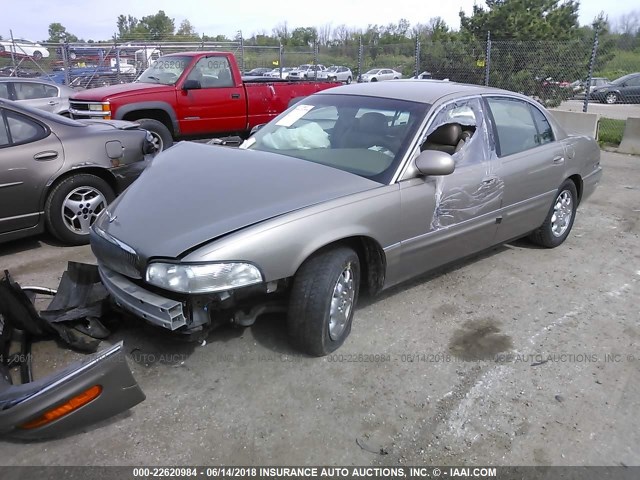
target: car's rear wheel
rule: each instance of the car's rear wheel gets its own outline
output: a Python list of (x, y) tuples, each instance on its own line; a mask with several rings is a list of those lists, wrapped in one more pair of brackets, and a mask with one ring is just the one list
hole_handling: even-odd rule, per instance
[(144, 119), (134, 120), (134, 121), (139, 124), (141, 128), (150, 132), (153, 138), (152, 142), (156, 152), (160, 152), (167, 149), (173, 145), (173, 138), (171, 133), (167, 127), (160, 121), (153, 119), (142, 118)]
[(287, 323), (290, 337), (295, 346), (307, 354), (318, 356), (324, 356), (334, 351), (343, 344), (350, 332), (360, 284), (360, 266), (358, 256), (351, 248), (339, 247), (315, 255), (306, 261), (296, 273), (291, 292)]
[(346, 81), (347, 85), (348, 84), (352, 83), (352, 78), (353, 77), (349, 76)]
[(562, 185), (559, 190), (554, 202), (542, 226), (530, 234), (530, 240), (539, 245), (549, 248), (553, 248), (558, 246), (564, 242), (568, 236), (574, 223), (577, 207), (578, 199), (576, 186), (573, 181), (567, 180)]
[(377, 82), (377, 77), (376, 79), (375, 77), (371, 79), (370, 82)]
[(617, 103), (619, 99), (617, 93), (613, 92), (609, 92), (611, 93), (606, 94), (604, 98), (604, 103), (609, 104), (613, 104)]
[(48, 230), (57, 238), (66, 244), (79, 245), (88, 243), (89, 239), (90, 228), (98, 217), (115, 198), (115, 193), (106, 181), (101, 178), (91, 174), (77, 174), (66, 178), (55, 185), (48, 196), (45, 206), (45, 217)]
[(32, 56), (36, 60), (41, 60), (43, 58), (43, 54), (39, 51), (35, 51)]

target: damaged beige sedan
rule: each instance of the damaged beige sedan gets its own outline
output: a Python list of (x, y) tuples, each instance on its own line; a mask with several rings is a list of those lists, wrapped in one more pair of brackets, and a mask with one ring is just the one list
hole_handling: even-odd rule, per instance
[(144, 174), (93, 224), (91, 244), (99, 264), (101, 278), (117, 304), (154, 325), (187, 335), (203, 335), (213, 326), (228, 322), (250, 326), (262, 312), (286, 311), (289, 334), (296, 347), (311, 355), (326, 355), (339, 347), (350, 333), (358, 295), (365, 290), (372, 294), (432, 269), (500, 243), (524, 236), (545, 247), (558, 247), (569, 235), (579, 204), (593, 192), (601, 176), (600, 151), (594, 139), (566, 133), (543, 107), (526, 97), (511, 92), (449, 82), (408, 80), (336, 87), (303, 99), (258, 131), (238, 149), (182, 142), (158, 156)]

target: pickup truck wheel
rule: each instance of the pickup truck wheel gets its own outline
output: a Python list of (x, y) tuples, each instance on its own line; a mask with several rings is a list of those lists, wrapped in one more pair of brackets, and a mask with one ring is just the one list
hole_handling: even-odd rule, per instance
[(360, 284), (360, 268), (358, 256), (351, 248), (341, 247), (315, 255), (307, 260), (299, 269), (294, 279), (291, 292), (287, 323), (290, 337), (295, 346), (307, 354), (315, 356), (324, 356), (334, 351), (343, 344), (350, 332)]
[(47, 227), (51, 234), (64, 243), (75, 245), (87, 244), (89, 240), (89, 230), (100, 213), (104, 211), (109, 203), (115, 199), (115, 193), (105, 180), (91, 174), (77, 174), (66, 178), (53, 187), (45, 203), (45, 218)]
[(530, 234), (529, 238), (534, 243), (544, 247), (551, 248), (557, 247), (565, 241), (569, 234), (575, 218), (577, 207), (577, 190), (573, 181), (567, 179), (559, 189), (555, 200), (542, 226)]
[(160, 121), (153, 119), (140, 119), (135, 121), (142, 128), (149, 131), (153, 138), (153, 144), (156, 152), (160, 152), (167, 149), (173, 145), (173, 140), (172, 135), (168, 128)]

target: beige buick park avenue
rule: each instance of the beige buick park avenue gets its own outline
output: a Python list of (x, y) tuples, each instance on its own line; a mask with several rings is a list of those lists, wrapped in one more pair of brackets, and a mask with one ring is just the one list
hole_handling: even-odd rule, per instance
[(157, 156), (136, 182), (98, 218), (92, 228), (91, 242), (104, 284), (118, 305), (148, 322), (185, 335), (199, 335), (226, 321), (249, 326), (261, 313), (285, 311), (291, 341), (309, 355), (325, 355), (337, 349), (350, 334), (357, 298), (363, 291), (372, 294), (447, 263), (524, 235), (543, 247), (558, 247), (568, 237), (580, 205), (594, 190), (601, 176), (599, 147), (593, 138), (568, 134), (542, 106), (527, 97), (503, 90), (431, 80), (401, 80), (347, 85), (329, 89), (301, 100), (248, 138), (239, 149), (183, 142)]

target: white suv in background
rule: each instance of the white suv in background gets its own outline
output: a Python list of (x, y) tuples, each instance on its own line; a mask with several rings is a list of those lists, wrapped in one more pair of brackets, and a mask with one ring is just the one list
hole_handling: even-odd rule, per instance
[(340, 81), (349, 84), (352, 82), (353, 78), (352, 71), (348, 67), (342, 66), (330, 66), (326, 71), (328, 81), (329, 80)]
[(320, 65), (304, 64), (293, 70), (289, 74), (288, 80), (323, 79), (327, 79), (326, 68), (324, 65)]

